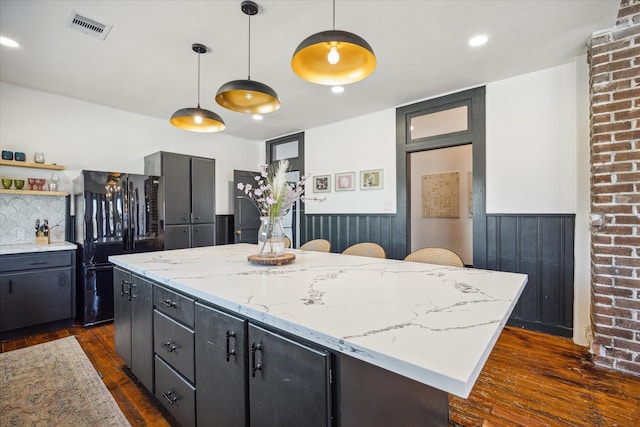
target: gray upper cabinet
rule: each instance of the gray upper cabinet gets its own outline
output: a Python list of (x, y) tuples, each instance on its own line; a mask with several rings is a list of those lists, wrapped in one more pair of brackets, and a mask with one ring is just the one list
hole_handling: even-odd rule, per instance
[(190, 158), (187, 156), (167, 153), (163, 153), (162, 160), (162, 173), (164, 188), (165, 206), (165, 222), (167, 225), (188, 224), (191, 222), (191, 205)]
[(160, 229), (164, 236), (164, 249), (177, 249), (193, 247), (210, 246), (215, 244), (215, 160), (211, 159), (166, 152), (158, 152), (145, 157), (145, 174), (161, 177), (160, 182), (159, 195), (161, 214)]
[(193, 216), (192, 221), (195, 224), (214, 223), (215, 221), (215, 161), (211, 159), (197, 158), (191, 158), (191, 203)]

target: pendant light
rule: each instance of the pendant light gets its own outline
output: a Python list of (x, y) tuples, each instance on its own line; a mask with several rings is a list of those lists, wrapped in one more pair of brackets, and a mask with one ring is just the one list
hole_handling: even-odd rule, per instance
[(281, 104), (275, 91), (267, 85), (257, 81), (251, 80), (250, 76), (251, 56), (251, 39), (250, 22), (251, 16), (258, 14), (258, 7), (256, 3), (252, 1), (243, 1), (241, 5), (242, 12), (249, 16), (249, 34), (248, 77), (246, 80), (236, 80), (228, 82), (219, 88), (215, 98), (219, 105), (233, 111), (251, 114), (264, 114), (273, 112), (279, 109)]
[(218, 132), (225, 129), (225, 124), (222, 118), (214, 112), (200, 108), (200, 58), (201, 54), (206, 53), (208, 49), (203, 45), (195, 42), (192, 46), (192, 50), (198, 54), (198, 83), (197, 108), (184, 108), (177, 111), (173, 114), (170, 120), (171, 124), (181, 129), (197, 132)]
[(313, 34), (300, 43), (294, 53), (291, 63), (292, 69), (299, 77), (310, 82), (325, 85), (344, 85), (359, 81), (370, 75), (376, 69), (376, 58), (370, 45), (358, 35), (344, 31), (335, 30), (335, 0), (333, 0), (333, 29)]

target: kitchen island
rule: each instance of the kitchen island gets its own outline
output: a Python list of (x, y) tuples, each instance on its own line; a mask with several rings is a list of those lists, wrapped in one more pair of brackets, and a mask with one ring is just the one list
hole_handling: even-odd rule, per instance
[[(404, 425), (446, 425), (447, 393), (467, 397), (522, 291), (527, 281), (526, 275), (325, 253), (290, 250), (297, 257), (292, 264), (274, 267), (254, 265), (247, 261), (248, 256), (257, 252), (256, 245), (241, 244), (182, 250), (113, 256), (108, 259), (127, 272), (153, 282), (160, 292), (170, 291), (264, 329), (326, 353), (328, 360), (328, 425), (384, 425), (389, 419)], [(246, 342), (244, 347), (252, 378), (261, 375), (261, 346)], [(154, 289), (154, 308), (158, 309), (173, 304), (158, 300)], [(115, 283), (116, 293), (126, 293), (122, 284)], [(200, 386), (196, 375), (190, 385), (197, 391)], [(229, 330), (227, 330), (226, 347), (229, 361)], [(197, 354), (198, 327), (196, 314), (195, 328)], [(251, 425), (257, 425), (257, 417), (251, 415)], [(164, 322), (161, 312), (154, 316)]]

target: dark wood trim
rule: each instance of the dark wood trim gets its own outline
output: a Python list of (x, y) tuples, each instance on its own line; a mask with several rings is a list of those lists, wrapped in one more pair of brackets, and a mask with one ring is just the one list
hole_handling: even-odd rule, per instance
[[(304, 132), (301, 132), (289, 135), (266, 141), (266, 162), (271, 164), (273, 149), (278, 145), (296, 141), (298, 142), (298, 157), (288, 159), (290, 164), (290, 170), (300, 172), (300, 176), (304, 176), (305, 174), (304, 168), (305, 164), (304, 152), (305, 136)], [(293, 213), (300, 215), (300, 233), (299, 240), (300, 244), (307, 241), (305, 228), (305, 214), (304, 205), (302, 204), (302, 208), (298, 211)]]
[[(425, 101), (396, 109), (396, 149), (397, 215), (394, 226), (396, 236), (405, 236), (405, 239), (396, 239), (391, 249), (391, 257), (401, 259), (409, 253), (411, 247), (410, 212), (410, 174), (409, 155), (414, 152), (471, 144), (473, 152), (473, 245), (474, 267), (485, 268), (486, 264), (486, 142), (485, 107), (485, 87), (479, 87), (439, 98)], [(448, 109), (464, 105), (468, 106), (468, 127), (466, 131), (412, 141), (409, 138), (410, 119), (416, 116)]]

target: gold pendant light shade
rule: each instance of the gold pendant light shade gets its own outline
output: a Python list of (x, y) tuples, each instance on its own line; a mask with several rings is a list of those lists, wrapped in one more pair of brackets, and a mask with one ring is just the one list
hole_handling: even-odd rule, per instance
[(281, 104), (275, 91), (268, 86), (260, 82), (251, 80), (236, 80), (227, 83), (220, 87), (215, 98), (217, 103), (223, 107), (233, 111), (251, 114), (265, 114), (273, 112), (279, 109)]
[(349, 32), (336, 30), (328, 30), (310, 36), (301, 42), (294, 53), (291, 63), (292, 69), (299, 77), (310, 82), (325, 85), (344, 85), (359, 81), (367, 77), (375, 70), (377, 62), (371, 46), (363, 39), (357, 35)]
[(218, 115), (211, 111), (196, 107), (197, 108), (184, 108), (177, 111), (173, 114), (170, 120), (171, 124), (181, 129), (197, 132), (218, 132), (225, 129), (225, 124), (222, 118)]
[(206, 46), (195, 42), (192, 46), (192, 50), (198, 54), (198, 84), (197, 107), (193, 108), (184, 108), (177, 111), (173, 114), (170, 120), (171, 124), (181, 129), (196, 132), (218, 132), (225, 129), (225, 124), (222, 118), (214, 112), (200, 108), (200, 55), (207, 52)]
[(245, 80), (235, 80), (226, 83), (219, 88), (215, 97), (217, 103), (223, 107), (233, 111), (250, 114), (264, 114), (273, 112), (279, 109), (281, 104), (277, 94), (272, 88), (267, 85), (250, 79), (251, 62), (251, 16), (258, 14), (258, 6), (254, 1), (246, 0), (241, 3), (241, 11), (249, 17), (248, 46), (248, 78)]

